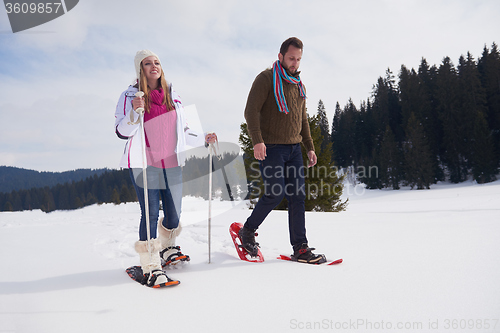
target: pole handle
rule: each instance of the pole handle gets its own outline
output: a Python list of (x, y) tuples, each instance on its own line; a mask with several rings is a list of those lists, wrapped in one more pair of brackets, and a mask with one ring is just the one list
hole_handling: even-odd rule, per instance
[[(135, 93), (135, 96), (141, 98), (144, 96), (144, 92), (143, 91), (139, 91)], [(144, 110), (144, 108), (137, 108), (135, 111), (141, 115)]]

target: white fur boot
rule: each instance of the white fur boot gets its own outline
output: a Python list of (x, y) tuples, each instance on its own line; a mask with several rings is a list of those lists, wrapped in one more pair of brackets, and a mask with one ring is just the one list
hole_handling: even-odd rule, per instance
[(164, 266), (169, 265), (174, 265), (181, 261), (188, 261), (190, 260), (189, 256), (181, 253), (180, 247), (175, 245), (176, 243), (176, 237), (181, 233), (182, 229), (180, 223), (177, 228), (172, 229), (168, 229), (163, 226), (162, 222), (164, 218), (161, 218), (158, 223), (159, 223), (158, 233), (161, 244), (162, 251), (160, 252), (160, 256), (165, 262)]
[(148, 250), (148, 241), (137, 241), (135, 244), (135, 251), (139, 254), (140, 258), (140, 262), (143, 273), (147, 280), (146, 284), (151, 287), (157, 287), (164, 286), (168, 284), (169, 280), (165, 273), (162, 271), (161, 260), (159, 254), (159, 250), (161, 246), (159, 239), (150, 239), (151, 252), (151, 256)]

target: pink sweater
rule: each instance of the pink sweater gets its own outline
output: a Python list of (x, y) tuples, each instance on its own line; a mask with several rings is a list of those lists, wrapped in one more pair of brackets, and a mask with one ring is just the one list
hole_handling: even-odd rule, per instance
[(163, 99), (163, 91), (161, 88), (158, 90), (153, 90), (150, 94), (151, 100), (149, 112), (146, 112), (144, 116), (145, 123), (146, 143), (146, 153), (148, 165), (159, 168), (172, 168), (178, 166), (177, 156), (175, 150), (177, 140), (176, 125), (176, 120), (177, 116), (175, 110), (167, 110), (166, 106), (162, 105)]

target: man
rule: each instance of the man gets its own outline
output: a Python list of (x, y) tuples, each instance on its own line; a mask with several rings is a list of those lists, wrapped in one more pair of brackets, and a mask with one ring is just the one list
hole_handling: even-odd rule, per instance
[(279, 60), (274, 63), (272, 69), (265, 70), (257, 76), (250, 90), (245, 110), (245, 118), (254, 149), (254, 156), (258, 161), (264, 183), (264, 194), (258, 202), (250, 216), (239, 233), (243, 246), (251, 256), (256, 256), (258, 251), (258, 245), (255, 241), (255, 231), (274, 208), (286, 197), (288, 201), (288, 211), (290, 242), (293, 248), (292, 260), (315, 264), (327, 261), (324, 256), (312, 253), (313, 248), (309, 248), (306, 236), (305, 221), (305, 191), (304, 168), (301, 150), (301, 143), (305, 146), (309, 160), (308, 167), (314, 166), (317, 161), (306, 112), (305, 89), (300, 78), (298, 70), (302, 56), (303, 46), (302, 42), (296, 37), (291, 37), (282, 43), (278, 56)]

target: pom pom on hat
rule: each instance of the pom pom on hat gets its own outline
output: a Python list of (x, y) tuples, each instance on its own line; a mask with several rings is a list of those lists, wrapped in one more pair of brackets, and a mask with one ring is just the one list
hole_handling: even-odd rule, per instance
[(134, 61), (136, 71), (137, 79), (139, 79), (140, 75), (141, 64), (142, 60), (150, 56), (155, 56), (161, 64), (161, 62), (158, 56), (150, 50), (145, 49), (137, 52)]

